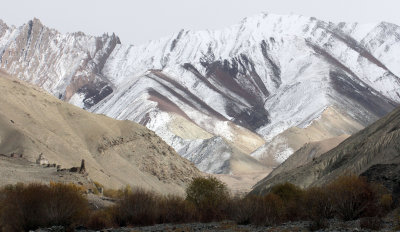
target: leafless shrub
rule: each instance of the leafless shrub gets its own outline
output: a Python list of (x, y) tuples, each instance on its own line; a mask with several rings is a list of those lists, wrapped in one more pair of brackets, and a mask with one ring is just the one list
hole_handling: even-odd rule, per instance
[(25, 231), (53, 225), (59, 225), (67, 227), (72, 227), (82, 222), (87, 217), (88, 202), (83, 196), (80, 188), (72, 184), (68, 184), (52, 183), (50, 186), (42, 184), (31, 184), (27, 185), (19, 184), (12, 186), (7, 186), (0, 191), (0, 224), (4, 231)]
[(353, 220), (361, 217), (362, 216), (376, 216), (377, 210), (377, 195), (370, 183), (367, 183), (365, 179), (357, 176), (342, 176), (337, 179), (327, 186), (331, 194), (332, 198), (332, 204), (335, 214), (340, 218), (344, 220)]
[(226, 185), (214, 177), (202, 177), (196, 178), (191, 182), (186, 191), (186, 200), (193, 203), (199, 213), (200, 219), (202, 221), (222, 220), (227, 218), (228, 212), (228, 205), (230, 196)]

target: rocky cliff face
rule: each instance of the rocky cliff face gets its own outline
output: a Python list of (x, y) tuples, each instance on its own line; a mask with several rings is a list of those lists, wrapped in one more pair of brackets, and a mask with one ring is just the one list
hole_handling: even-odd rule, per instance
[[(116, 36), (93, 37), (78, 33), (64, 35), (43, 26), (36, 19), (18, 28), (9, 27), (2, 23), (0, 32), (1, 69), (40, 86), (69, 102), (97, 113), (102, 113), (117, 119), (128, 119), (142, 124), (153, 130), (182, 155), (204, 163), (195, 163), (206, 172), (229, 172), (223, 164), (230, 161), (229, 155), (218, 157), (219, 166), (212, 168), (197, 156), (202, 150), (213, 150), (210, 137), (221, 138), (230, 148), (224, 151), (237, 150), (261, 160), (264, 164), (275, 165), (283, 161), (305, 143), (353, 133), (394, 109), (400, 102), (400, 71), (398, 67), (400, 47), (400, 27), (387, 23), (368, 24), (346, 23), (335, 24), (304, 16), (262, 14), (242, 20), (239, 24), (222, 30), (210, 31), (181, 31), (171, 36), (139, 45), (120, 44)], [(319, 120), (329, 121), (331, 126), (326, 127), (316, 126), (310, 129), (309, 125), (317, 125)], [(189, 136), (183, 136), (189, 127), (196, 130)], [(183, 123), (176, 127), (176, 117)], [(307, 139), (297, 140), (298, 136)]]

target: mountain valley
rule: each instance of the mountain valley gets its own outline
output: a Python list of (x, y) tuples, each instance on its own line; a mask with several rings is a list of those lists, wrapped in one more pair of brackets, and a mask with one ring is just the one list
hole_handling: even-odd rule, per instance
[(400, 26), (384, 22), (372, 24), (326, 22), (315, 18), (298, 15), (279, 15), (263, 13), (243, 19), (240, 23), (221, 30), (191, 31), (182, 30), (175, 34), (139, 45), (124, 44), (116, 35), (89, 36), (81, 32), (63, 34), (42, 24), (37, 18), (17, 28), (0, 21), (0, 70), (10, 75), (39, 87), (56, 97), (93, 113), (105, 115), (118, 120), (129, 120), (143, 125), (157, 134), (180, 155), (195, 164), (200, 171), (221, 176), (235, 181), (239, 179), (258, 180), (286, 160), (299, 149), (311, 144), (319, 147), (318, 156), (395, 109), (400, 104), (400, 57), (396, 55), (400, 52)]

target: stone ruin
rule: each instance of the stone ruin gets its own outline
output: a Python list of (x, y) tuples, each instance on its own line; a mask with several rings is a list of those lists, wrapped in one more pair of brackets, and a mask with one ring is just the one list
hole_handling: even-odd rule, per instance
[(86, 174), (85, 160), (83, 159), (82, 158), (81, 165), (80, 167), (73, 167), (69, 169), (61, 169), (61, 166), (57, 166), (57, 171), (64, 171), (68, 170), (66, 171), (82, 174)]
[[(23, 154), (13, 152), (14, 153), (12, 153), (8, 156), (11, 158), (22, 158), (23, 156)], [(3, 155), (2, 153), (1, 155)]]
[(79, 171), (80, 174), (85, 174), (86, 172), (85, 164), (85, 160), (83, 159), (82, 158), (81, 165)]
[(41, 153), (36, 161), (36, 164), (43, 165), (49, 165), (49, 162), (42, 153)]

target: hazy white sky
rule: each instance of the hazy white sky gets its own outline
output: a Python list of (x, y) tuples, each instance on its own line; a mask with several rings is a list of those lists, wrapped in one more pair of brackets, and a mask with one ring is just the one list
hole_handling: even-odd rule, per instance
[(259, 0), (121, 0), (0, 0), (1, 13), (0, 18), (8, 24), (20, 26), (34, 17), (38, 18), (46, 25), (62, 32), (82, 31), (94, 35), (100, 35), (104, 32), (115, 32), (121, 39), (122, 43), (136, 44), (168, 35), (183, 29), (197, 30), (202, 29), (217, 29), (238, 23), (242, 18), (262, 12), (281, 14), (301, 14), (335, 22), (340, 21), (374, 22), (387, 21), (400, 25), (400, 0)]

